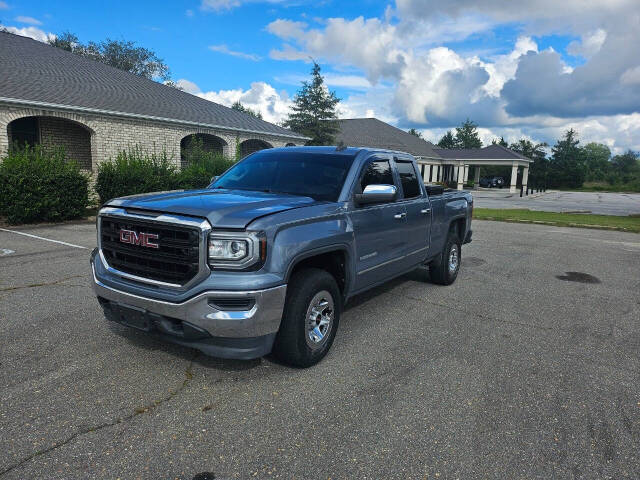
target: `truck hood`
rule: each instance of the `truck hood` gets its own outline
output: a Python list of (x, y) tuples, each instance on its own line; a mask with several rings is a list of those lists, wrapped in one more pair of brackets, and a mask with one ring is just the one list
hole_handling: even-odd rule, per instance
[(244, 228), (250, 223), (257, 218), (291, 209), (310, 205), (316, 203), (311, 197), (238, 190), (219, 190), (205, 189), (200, 190), (162, 192), (124, 197), (108, 201), (108, 206), (154, 211), (207, 218), (214, 228), (228, 228), (235, 229)]

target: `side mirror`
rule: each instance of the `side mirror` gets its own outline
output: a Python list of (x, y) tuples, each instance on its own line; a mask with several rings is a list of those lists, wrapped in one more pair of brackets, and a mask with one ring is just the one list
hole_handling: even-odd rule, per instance
[(395, 186), (380, 184), (379, 185), (374, 184), (366, 186), (362, 194), (355, 194), (355, 201), (358, 205), (362, 205), (378, 203), (387, 203), (392, 201), (395, 199), (397, 191)]
[(220, 176), (213, 176), (210, 181), (210, 183), (214, 183), (219, 177)]

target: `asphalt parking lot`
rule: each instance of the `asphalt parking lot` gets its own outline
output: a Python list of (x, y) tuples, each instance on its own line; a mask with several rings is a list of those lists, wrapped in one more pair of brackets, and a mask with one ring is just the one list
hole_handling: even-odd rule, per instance
[(640, 215), (640, 193), (583, 192), (549, 191), (542, 193), (537, 193), (521, 197), (519, 193), (510, 194), (507, 189), (484, 189), (473, 191), (475, 206), (485, 208), (524, 208), (543, 211), (589, 213), (605, 215), (621, 215), (625, 216), (633, 214)]
[(0, 230), (0, 479), (192, 479), (197, 473), (212, 472), (218, 479), (279, 478), (319, 479), (368, 478), (636, 479), (640, 477), (640, 234), (475, 221), (473, 243), (464, 247), (461, 275), (451, 288), (428, 284), (419, 270), (357, 298), (346, 310), (333, 349), (323, 362), (308, 370), (289, 369), (268, 359), (245, 362), (206, 358), (189, 349), (163, 343), (104, 320), (90, 287), (89, 253), (95, 244), (94, 224), (23, 228), (19, 231), (63, 242), (55, 243)]

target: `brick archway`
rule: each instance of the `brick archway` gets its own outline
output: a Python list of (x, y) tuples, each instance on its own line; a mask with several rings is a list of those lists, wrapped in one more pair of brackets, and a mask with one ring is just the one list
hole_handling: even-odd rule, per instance
[(240, 154), (240, 158), (243, 158), (257, 151), (264, 149), (273, 148), (273, 145), (265, 141), (257, 139), (249, 139), (244, 141), (239, 144)]
[(225, 140), (213, 134), (201, 133), (195, 133), (183, 137), (180, 142), (180, 155), (182, 167), (186, 166), (188, 162), (188, 158), (189, 150), (193, 148), (197, 145), (201, 145), (202, 149), (206, 152), (211, 152), (223, 155), (228, 144)]
[(47, 147), (60, 147), (64, 148), (67, 158), (75, 160), (83, 170), (92, 170), (93, 164), (93, 140), (94, 130), (82, 123), (62, 116), (52, 115), (25, 115), (12, 119), (7, 125), (7, 136), (10, 147), (16, 145), (20, 147), (26, 144), (33, 146), (37, 144)]

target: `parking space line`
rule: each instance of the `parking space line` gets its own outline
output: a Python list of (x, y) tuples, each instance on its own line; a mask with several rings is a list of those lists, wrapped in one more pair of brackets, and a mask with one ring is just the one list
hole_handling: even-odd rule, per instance
[(0, 231), (8, 232), (29, 237), (50, 242), (64, 245), (69, 246), (75, 248), (84, 249), (88, 249), (88, 247), (81, 246), (65, 242), (47, 238), (35, 235), (17, 231), (8, 229), (0, 228)]

